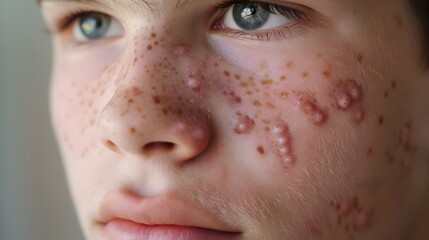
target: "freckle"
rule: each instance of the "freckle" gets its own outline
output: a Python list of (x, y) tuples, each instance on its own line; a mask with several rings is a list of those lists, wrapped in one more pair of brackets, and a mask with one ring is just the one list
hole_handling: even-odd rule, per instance
[(110, 140), (109, 140), (105, 142), (106, 147), (114, 152), (119, 152), (119, 148)]
[(258, 153), (261, 153), (259, 154), (264, 155), (265, 154), (265, 150), (264, 147), (260, 146), (258, 146), (257, 149)]
[(245, 82), (242, 82), (241, 81), (240, 86), (244, 88), (249, 87), (249, 83)]
[(245, 92), (247, 96), (248, 94), (249, 96), (254, 94), (253, 91), (249, 90), (248, 90)]
[(219, 67), (219, 65), (216, 61), (213, 65), (215, 66), (213, 67), (217, 67), (215, 68)]
[(267, 105), (266, 106), (271, 109), (275, 109), (275, 107), (273, 103), (269, 102), (265, 104)]
[(134, 103), (134, 99), (129, 99), (128, 102), (128, 104), (130, 104)]
[(280, 77), (280, 81), (285, 81), (287, 79), (285, 75), (283, 75)]
[(288, 98), (289, 97), (289, 93), (287, 92), (281, 92), (280, 95), (281, 99), (283, 99), (283, 100)]
[(136, 132), (136, 130), (133, 126), (133, 128), (130, 128), (130, 132), (133, 134), (137, 133)]
[(254, 106), (261, 106), (262, 105), (260, 101), (258, 100), (254, 100), (253, 103)]
[(153, 46), (152, 48), (152, 45), (148, 45), (147, 48), (147, 50), (152, 50)]
[(384, 97), (387, 98), (389, 97), (389, 95), (388, 91), (385, 91), (384, 93)]
[(230, 72), (228, 71), (224, 71), (224, 75), (227, 77), (231, 76), (230, 75)]
[(132, 89), (132, 93), (136, 96), (138, 96), (142, 94), (144, 92), (142, 90), (137, 87), (133, 87)]
[(396, 14), (393, 16), (393, 19), (396, 25), (400, 28), (404, 27), (403, 26), (403, 21), (400, 15)]
[(154, 98), (153, 99), (154, 103), (158, 104), (161, 103), (161, 96), (157, 95), (152, 97)]
[(235, 79), (239, 81), (240, 79), (241, 81), (241, 76), (239, 75), (235, 75)]
[(273, 80), (269, 79), (263, 79), (265, 80), (261, 80), (261, 84), (266, 86), (269, 85), (273, 84)]
[(331, 72), (327, 70), (325, 70), (324, 72), (323, 70), (323, 74), (326, 78), (330, 78), (331, 76)]
[(396, 81), (392, 81), (391, 83), (392, 89), (396, 89), (397, 83), (396, 85)]
[(368, 157), (374, 156), (373, 155), (373, 149), (372, 148), (368, 148), (365, 155)]
[(379, 125), (383, 125), (384, 121), (384, 117), (382, 116), (380, 116), (378, 120)]
[(159, 43), (160, 42), (156, 41), (154, 43), (155, 46), (159, 45)]
[(293, 61), (289, 61), (286, 66), (289, 68), (292, 68), (294, 66), (294, 62)]
[(236, 116), (233, 121), (233, 125), (234, 125), (233, 129), (235, 133), (240, 134), (246, 135), (251, 133), (255, 125), (255, 124), (254, 120), (247, 116), (239, 112), (235, 114), (237, 115)]
[(302, 73), (302, 76), (305, 78), (307, 78), (309, 74), (306, 70), (305, 72)]
[(356, 55), (356, 58), (360, 64), (361, 63), (363, 62), (363, 55), (360, 53)]

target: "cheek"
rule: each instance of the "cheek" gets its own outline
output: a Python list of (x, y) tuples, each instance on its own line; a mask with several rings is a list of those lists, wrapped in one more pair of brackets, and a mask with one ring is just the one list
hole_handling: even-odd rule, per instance
[[(398, 118), (395, 113), (398, 108), (406, 108), (406, 102), (401, 102), (402, 93), (394, 79), (394, 73), (380, 75), (371, 71), (373, 62), (368, 63), (366, 53), (347, 51), (343, 56), (323, 55), (317, 51), (311, 52), (290, 54), (286, 57), (277, 57), (255, 54), (251, 71), (245, 61), (234, 55), (231, 61), (241, 63), (234, 66), (221, 62), (215, 63), (223, 95), (234, 110), (232, 133), (240, 136), (240, 140), (247, 139), (253, 159), (260, 159), (260, 166), (267, 165), (276, 169), (268, 179), (284, 179), (307, 199), (314, 199), (314, 209), (309, 205), (304, 215), (323, 216), (321, 221), (303, 221), (303, 232), (319, 234), (327, 229), (349, 236), (357, 236), (371, 231), (374, 225), (383, 221), (391, 223), (389, 214), (396, 208), (400, 213), (403, 209), (402, 200), (406, 191), (416, 149), (410, 137), (410, 124), (406, 114)], [(298, 195), (296, 198), (290, 201), (299, 203)], [(387, 199), (391, 204), (383, 204)], [(340, 64), (337, 59), (343, 59)]]

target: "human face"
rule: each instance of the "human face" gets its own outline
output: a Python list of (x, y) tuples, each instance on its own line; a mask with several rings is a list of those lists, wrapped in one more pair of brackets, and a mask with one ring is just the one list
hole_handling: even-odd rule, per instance
[(415, 35), (415, 22), (405, 1), (339, 0), (280, 0), (261, 3), (206, 1), (103, 1), (52, 0), (41, 3), (48, 24), (54, 33), (55, 58), (51, 93), (52, 115), (72, 194), (83, 229), (88, 239), (234, 239), (247, 240), (270, 239), (398, 239), (409, 219), (410, 187), (416, 155), (414, 136), (413, 90), (421, 79), (418, 44)]

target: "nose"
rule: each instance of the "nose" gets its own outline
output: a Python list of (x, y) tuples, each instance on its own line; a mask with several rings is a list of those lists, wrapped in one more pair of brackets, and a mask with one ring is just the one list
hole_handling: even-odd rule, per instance
[[(177, 163), (181, 163), (193, 159), (204, 151), (209, 144), (211, 137), (211, 130), (208, 112), (202, 105), (193, 104), (193, 91), (186, 91), (182, 84), (187, 76), (186, 72), (180, 72), (180, 59), (174, 56), (168, 56), (170, 51), (159, 51), (148, 57), (147, 53), (145, 58), (138, 61), (133, 60), (126, 69), (126, 73), (120, 74), (109, 82), (115, 82), (114, 92), (105, 105), (98, 118), (98, 134), (101, 142), (108, 149), (118, 154), (138, 156), (144, 159), (162, 159)], [(160, 66), (164, 66), (163, 70), (159, 70)], [(168, 65), (171, 69), (164, 69)]]

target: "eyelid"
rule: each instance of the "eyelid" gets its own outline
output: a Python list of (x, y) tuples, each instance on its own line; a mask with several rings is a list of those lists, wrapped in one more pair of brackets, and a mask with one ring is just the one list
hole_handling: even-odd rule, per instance
[(106, 7), (86, 4), (82, 3), (64, 1), (58, 2), (51, 1), (47, 1), (42, 4), (42, 11), (44, 14), (49, 30), (53, 34), (57, 34), (62, 32), (68, 30), (71, 24), (78, 18), (80, 14), (88, 13), (92, 12), (104, 14), (120, 20), (114, 13), (112, 10)]
[[(310, 19), (308, 16), (309, 9), (303, 6), (298, 5), (289, 3), (277, 3), (272, 1), (268, 1), (238, 0), (223, 0), (223, 2), (218, 5), (218, 15), (213, 22), (212, 27), (212, 31), (219, 34), (224, 35), (231, 36), (229, 37), (244, 39), (242, 38), (253, 40), (271, 40), (273, 37), (285, 39), (293, 35), (292, 29), (300, 25), (307, 23)], [(279, 9), (287, 9), (284, 11), (277, 11), (282, 15), (285, 15), (281, 13), (284, 12), (289, 15), (290, 11), (295, 11), (294, 15), (299, 18), (294, 22), (290, 24), (286, 24), (282, 26), (276, 27), (269, 29), (250, 31), (233, 29), (225, 26), (224, 22), (225, 16), (230, 9), (236, 4), (246, 4), (248, 3), (254, 3), (271, 4), (270, 8), (274, 10)]]

